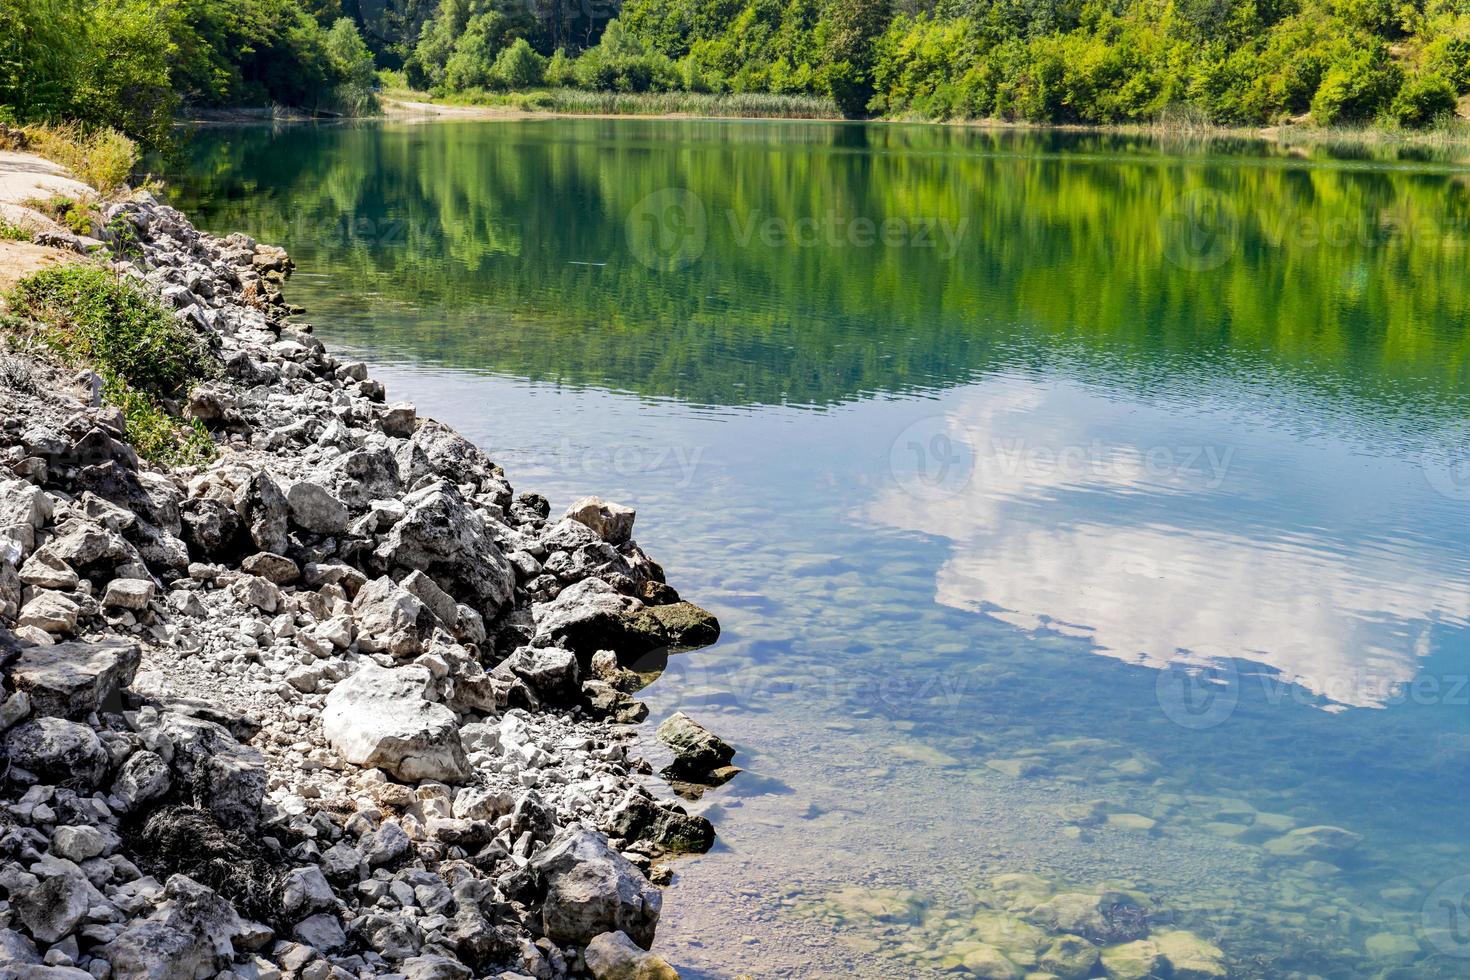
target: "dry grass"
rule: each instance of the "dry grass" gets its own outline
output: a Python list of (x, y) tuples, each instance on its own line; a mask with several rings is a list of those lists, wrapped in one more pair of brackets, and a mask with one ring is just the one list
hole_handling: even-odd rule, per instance
[(104, 197), (123, 189), (141, 156), (136, 142), (112, 129), (87, 129), (74, 123), (27, 126), (24, 130), (27, 150), (63, 166), (79, 179), (93, 187)]

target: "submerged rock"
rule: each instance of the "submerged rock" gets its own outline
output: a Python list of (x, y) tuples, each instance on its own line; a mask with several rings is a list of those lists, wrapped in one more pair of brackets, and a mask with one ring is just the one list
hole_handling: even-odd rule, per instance
[(1151, 939), (1169, 965), (1174, 980), (1224, 980), (1228, 974), (1224, 952), (1218, 947), (1188, 931), (1171, 931), (1152, 934)]
[(677, 712), (659, 726), (656, 733), (658, 738), (674, 752), (675, 760), (667, 769), (668, 774), (677, 778), (694, 779), (712, 774), (716, 770), (729, 765), (734, 755), (735, 749), (682, 712)]
[(1360, 835), (1335, 826), (1319, 825), (1296, 829), (1266, 842), (1263, 846), (1266, 851), (1275, 857), (1286, 859), (1328, 859), (1338, 857), (1356, 847), (1363, 840)]
[(1136, 940), (1131, 942), (1104, 947), (1100, 952), (1100, 961), (1109, 980), (1149, 980), (1159, 975), (1164, 963), (1158, 947), (1148, 940)]

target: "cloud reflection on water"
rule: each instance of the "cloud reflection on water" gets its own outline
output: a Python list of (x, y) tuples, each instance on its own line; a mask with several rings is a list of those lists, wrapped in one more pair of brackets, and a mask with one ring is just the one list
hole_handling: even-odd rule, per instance
[[(1470, 580), (1463, 562), (1421, 538), (1388, 533), (1383, 515), (1439, 505), (1412, 462), (1325, 438), (1316, 441), (1262, 427), (1235, 406), (1154, 401), (1097, 390), (1066, 379), (1003, 376), (964, 389), (944, 402), (944, 411), (907, 429), (893, 449), (893, 480), (866, 511), (882, 525), (948, 539), (952, 550), (936, 574), (935, 600), (950, 607), (982, 612), (1027, 631), (1051, 630), (1088, 639), (1101, 654), (1151, 666), (1245, 660), (1342, 706), (1382, 706), (1416, 677), (1420, 661), (1433, 651), (1432, 628), (1470, 626)], [(1351, 511), (1340, 510), (1333, 491), (1348, 485), (1359, 499)]]

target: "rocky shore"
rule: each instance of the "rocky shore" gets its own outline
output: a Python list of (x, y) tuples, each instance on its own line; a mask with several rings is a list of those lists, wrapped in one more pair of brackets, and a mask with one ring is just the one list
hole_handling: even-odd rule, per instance
[[(280, 289), (293, 267), (286, 253), (237, 234), (216, 240), (145, 193), (105, 209), (102, 261), (144, 286), (209, 342), (220, 371), (175, 408), (206, 426), (219, 452), (209, 464), (165, 469), (139, 460), (120, 412), (101, 399), (99, 378), (41, 357), (7, 354), (0, 376), (0, 757), (0, 978), (349, 978), (659, 978), (677, 974), (648, 949), (656, 934), (669, 855), (709, 849), (715, 831), (660, 791), (627, 726), (646, 717), (631, 664), (651, 652), (712, 643), (720, 628), (711, 614), (681, 599), (633, 538), (634, 511), (589, 496), (557, 516), (536, 493), (515, 493), (500, 468), (458, 433), (388, 398), (364, 364), (339, 360), (297, 322)], [(674, 758), (665, 775), (694, 785), (730, 777), (731, 747), (679, 714), (658, 728)]]

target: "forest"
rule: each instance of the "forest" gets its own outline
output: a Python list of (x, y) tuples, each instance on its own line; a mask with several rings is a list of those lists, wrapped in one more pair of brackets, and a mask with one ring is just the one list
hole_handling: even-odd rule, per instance
[(1004, 120), (1090, 124), (1174, 122), (1262, 126), (1289, 121), (1415, 129), (1451, 120), (1470, 85), (1470, 4), (1460, 0), (704, 0), (79, 0), (0, 0), (0, 117), (22, 122), (69, 118), (111, 126), (147, 140), (163, 131), (179, 108), (275, 104), (316, 112), (352, 114), (372, 111), (383, 85), (461, 99), (546, 89), (630, 93), (744, 93), (813, 97), (849, 117)]

